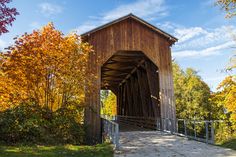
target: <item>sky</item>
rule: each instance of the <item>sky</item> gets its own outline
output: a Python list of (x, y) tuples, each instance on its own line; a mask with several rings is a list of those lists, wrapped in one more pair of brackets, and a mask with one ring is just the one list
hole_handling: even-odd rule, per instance
[(76, 31), (80, 34), (90, 30), (96, 27), (128, 14), (132, 13), (150, 23), (179, 39), (177, 43), (172, 46), (172, 56), (174, 60), (178, 62), (183, 69), (190, 67), (195, 69), (205, 82), (208, 84), (212, 91), (215, 91), (217, 86), (224, 78), (228, 74), (224, 72), (225, 67), (229, 64), (230, 57), (235, 53), (236, 43), (233, 39), (236, 34), (236, 18), (226, 19), (225, 12), (215, 5), (215, 0), (128, 0), (44, 0), (13, 0), (8, 6), (16, 7), (20, 15), (17, 16), (12, 27), (8, 27), (10, 32), (0, 36), (0, 50), (4, 50), (4, 48), (10, 45), (14, 42), (13, 38), (26, 32), (30, 33), (33, 29), (38, 29), (49, 22), (53, 22), (56, 28), (66, 34), (72, 31)]

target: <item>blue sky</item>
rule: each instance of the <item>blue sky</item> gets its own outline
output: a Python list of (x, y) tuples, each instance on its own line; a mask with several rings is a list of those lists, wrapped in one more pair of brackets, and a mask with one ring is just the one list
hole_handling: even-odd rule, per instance
[(172, 48), (172, 57), (184, 68), (191, 67), (197, 70), (204, 81), (206, 81), (212, 90), (215, 90), (217, 85), (227, 74), (221, 71), (227, 66), (230, 57), (236, 51), (232, 48), (236, 46), (233, 40), (233, 34), (236, 34), (236, 17), (231, 19), (225, 19), (225, 13), (214, 5), (214, 0), (180, 0), (176, 1), (170, 0), (85, 0), (31, 0), (15, 0), (9, 5), (16, 7), (20, 14), (17, 18), (12, 27), (9, 27), (9, 33), (0, 36), (0, 50), (2, 50), (13, 42), (13, 38), (26, 32), (30, 32), (34, 29), (37, 29), (51, 21), (55, 24), (56, 28), (66, 34), (69, 32), (76, 30), (80, 33), (87, 31), (100, 25), (125, 15), (132, 13), (142, 18), (150, 23), (175, 36), (180, 40)]

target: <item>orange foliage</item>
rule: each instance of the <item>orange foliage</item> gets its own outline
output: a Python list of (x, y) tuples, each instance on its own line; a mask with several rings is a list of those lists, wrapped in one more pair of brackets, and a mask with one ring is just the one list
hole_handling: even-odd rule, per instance
[(7, 54), (2, 53), (0, 57), (0, 110), (13, 106), (26, 101), (32, 101), (51, 110), (55, 110), (66, 105), (80, 105), (84, 103), (85, 82), (89, 86), (89, 81), (93, 75), (86, 70), (89, 53), (92, 51), (92, 47), (88, 43), (83, 43), (78, 35), (72, 34), (65, 36), (59, 31), (55, 30), (54, 25), (51, 22), (40, 30), (34, 31), (30, 34), (25, 34), (15, 40), (15, 44), (9, 48)]

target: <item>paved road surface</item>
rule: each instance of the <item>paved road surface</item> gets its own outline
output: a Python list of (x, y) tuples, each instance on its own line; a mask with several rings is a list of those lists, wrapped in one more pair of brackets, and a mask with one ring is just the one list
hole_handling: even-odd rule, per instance
[(120, 138), (121, 146), (120, 150), (115, 153), (115, 157), (236, 157), (236, 151), (228, 149), (210, 145), (192, 140), (189, 140), (185, 138), (156, 131), (133, 131), (131, 132), (120, 132)]

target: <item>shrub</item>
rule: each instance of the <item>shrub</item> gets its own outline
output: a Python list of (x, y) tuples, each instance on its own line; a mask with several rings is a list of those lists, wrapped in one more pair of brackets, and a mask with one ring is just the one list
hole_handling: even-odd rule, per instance
[(83, 143), (84, 139), (84, 129), (83, 125), (81, 121), (82, 117), (81, 117), (83, 110), (80, 108), (73, 108), (65, 107), (67, 108), (62, 108), (54, 112), (52, 112), (49, 110), (41, 107), (32, 103), (25, 103), (27, 104), (22, 104), (12, 109), (10, 109), (0, 112), (0, 141), (4, 142), (8, 144), (23, 143), (48, 144), (79, 144)]

